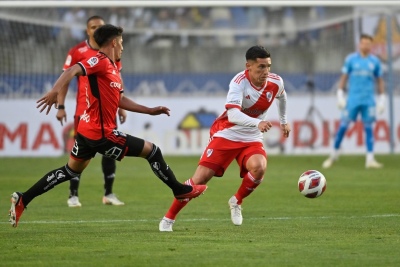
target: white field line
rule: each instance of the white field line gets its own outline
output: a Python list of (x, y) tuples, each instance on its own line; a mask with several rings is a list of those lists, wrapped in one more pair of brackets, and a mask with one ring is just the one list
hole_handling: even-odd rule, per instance
[[(246, 218), (246, 221), (259, 221), (263, 220), (267, 221), (272, 220), (317, 220), (334, 219), (338, 218), (343, 219), (351, 219), (374, 218), (379, 218), (400, 217), (400, 214), (378, 214), (374, 215), (354, 216), (319, 216), (311, 217), (313, 216), (301, 217), (260, 217)], [(154, 222), (159, 222), (161, 218), (156, 220), (154, 219), (149, 219), (115, 220), (79, 220), (57, 221), (53, 220), (47, 221), (20, 221), (19, 224), (90, 224), (97, 223), (101, 224), (112, 223), (131, 223)], [(215, 219), (199, 218), (197, 219), (179, 219), (180, 222), (185, 222), (208, 221), (229, 221), (231, 218), (221, 219)], [(0, 222), (0, 224), (5, 224), (9, 222)]]

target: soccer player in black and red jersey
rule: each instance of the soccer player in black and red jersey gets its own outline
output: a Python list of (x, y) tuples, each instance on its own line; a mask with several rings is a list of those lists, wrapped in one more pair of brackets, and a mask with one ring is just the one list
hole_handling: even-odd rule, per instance
[[(98, 53), (99, 47), (94, 38), (94, 33), (96, 29), (105, 24), (103, 18), (99, 16), (93, 16), (88, 18), (86, 31), (88, 38), (87, 40), (81, 42), (69, 50), (66, 60), (64, 64), (63, 71), (79, 62), (90, 58), (94, 56)], [(115, 177), (116, 165), (116, 161), (110, 157), (103, 156), (101, 161), (104, 180), (104, 189), (103, 204), (116, 205), (124, 205), (124, 202), (120, 201), (113, 192), (113, 185)], [(87, 107), (86, 97), (88, 85), (88, 80), (87, 76), (77, 76), (76, 107), (74, 117), (74, 136), (76, 136), (79, 122), (82, 115)], [(81, 203), (78, 196), (78, 190), (80, 181), (80, 177), (75, 177), (70, 180), (70, 189), (69, 196), (67, 203), (69, 207), (81, 207)], [(63, 120), (66, 121), (67, 116), (64, 103), (65, 101), (65, 96), (60, 95), (58, 99), (58, 111), (56, 117), (63, 125)], [(120, 123), (124, 123), (126, 119), (126, 111), (122, 109), (118, 109), (118, 115)], [(121, 61), (115, 62), (115, 63), (121, 72), (122, 66)]]
[(88, 90), (87, 99), (89, 107), (80, 118), (74, 145), (67, 164), (47, 173), (25, 192), (14, 192), (11, 196), (10, 223), (16, 228), (25, 208), (34, 198), (49, 191), (57, 185), (80, 175), (97, 152), (119, 161), (126, 156), (145, 158), (149, 163), (155, 175), (171, 189), (176, 199), (181, 200), (199, 196), (207, 189), (207, 185), (186, 185), (177, 181), (175, 175), (166, 163), (160, 150), (155, 144), (116, 130), (116, 115), (118, 107), (133, 112), (155, 115), (165, 114), (169, 116), (171, 111), (166, 107), (160, 106), (151, 108), (139, 104), (124, 96), (119, 70), (115, 63), (121, 59), (123, 48), (122, 28), (107, 24), (97, 29), (94, 34), (95, 41), (100, 47), (98, 54), (86, 60), (77, 63), (64, 71), (58, 79), (50, 91), (37, 101), (40, 112), (47, 109), (47, 115), (53, 105), (57, 106), (59, 95), (64, 95), (71, 80), (76, 76), (88, 76)]

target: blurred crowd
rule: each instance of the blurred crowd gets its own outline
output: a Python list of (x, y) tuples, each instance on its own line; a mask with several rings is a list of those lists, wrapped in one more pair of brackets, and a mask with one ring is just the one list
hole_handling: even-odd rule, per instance
[(27, 41), (43, 44), (50, 42), (69, 45), (85, 39), (86, 35), (84, 30), (87, 17), (95, 15), (101, 15), (107, 23), (122, 26), (125, 31), (125, 42), (160, 47), (178, 46), (185, 47), (190, 45), (227, 47), (240, 46), (246, 46), (256, 43), (262, 43), (269, 46), (292, 44), (310, 44), (317, 43), (322, 35), (328, 31), (342, 31), (346, 29), (346, 23), (341, 23), (330, 25), (323, 23), (329, 18), (351, 12), (351, 8), (314, 6), (312, 7), (196, 7), (174, 8), (153, 8), (125, 7), (103, 8), (65, 8), (27, 9), (24, 14), (18, 13), (21, 17), (32, 18), (32, 23), (22, 22), (17, 19), (8, 21), (0, 19), (0, 28), (3, 32), (2, 38), (7, 38), (16, 42)]

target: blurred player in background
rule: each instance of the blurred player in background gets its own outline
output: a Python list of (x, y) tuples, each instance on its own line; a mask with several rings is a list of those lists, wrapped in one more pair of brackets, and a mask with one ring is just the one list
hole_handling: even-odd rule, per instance
[[(252, 193), (260, 184), (263, 180), (267, 165), (267, 156), (263, 146), (263, 133), (268, 131), (272, 126), (271, 122), (265, 120), (266, 114), (274, 99), (278, 99), (278, 109), (281, 127), (284, 137), (289, 137), (290, 128), (286, 118), (286, 95), (282, 78), (276, 74), (270, 73), (271, 63), (270, 53), (263, 46), (252, 46), (246, 53), (246, 70), (239, 73), (231, 80), (224, 111), (214, 122), (210, 130), (210, 140), (202, 155), (198, 166), (192, 178), (185, 182), (190, 185), (205, 185), (213, 176), (221, 177), (234, 158), (240, 167), (240, 175), (242, 182), (237, 192), (230, 198), (228, 202), (231, 213), (231, 219), (234, 225), (241, 225), (243, 220), (241, 209), (243, 199)], [(174, 200), (168, 211), (159, 224), (159, 231), (171, 231), (177, 215), (191, 199), (189, 198), (183, 201)]]
[[(96, 29), (105, 24), (101, 16), (92, 16), (87, 21), (87, 27), (86, 32), (88, 36), (87, 40), (83, 41), (69, 50), (63, 69), (63, 71), (79, 62), (92, 57), (98, 53), (99, 47), (95, 41), (93, 36)], [(113, 192), (113, 184), (115, 179), (116, 163), (114, 159), (103, 156), (101, 161), (104, 180), (104, 195), (102, 200), (104, 204), (115, 205), (124, 205), (124, 202), (120, 201)], [(79, 122), (81, 116), (87, 108), (86, 97), (88, 85), (88, 80), (87, 76), (78, 76), (77, 81), (76, 106), (74, 118), (74, 131), (76, 135)], [(79, 176), (70, 180), (70, 189), (69, 196), (67, 203), (69, 207), (81, 207), (78, 195), (78, 191), (80, 180)], [(56, 117), (63, 125), (63, 119), (65, 122), (67, 117), (64, 104), (65, 96), (60, 96), (59, 99), (58, 111)], [(126, 118), (126, 111), (122, 109), (118, 109), (118, 117), (121, 124), (125, 122)], [(121, 70), (122, 66), (121, 62), (116, 62), (118, 68)]]
[[(359, 43), (359, 51), (352, 53), (346, 57), (342, 71), (342, 75), (338, 84), (339, 88), (337, 91), (338, 104), (339, 108), (343, 110), (340, 126), (336, 135), (334, 143), (334, 148), (329, 158), (323, 162), (323, 168), (330, 168), (334, 162), (338, 160), (340, 146), (350, 123), (356, 121), (358, 114), (361, 114), (361, 118), (363, 123), (365, 133), (367, 153), (365, 167), (368, 168), (380, 168), (384, 166), (375, 160), (373, 151), (374, 147), (373, 124), (375, 122), (376, 112), (383, 113), (385, 106), (384, 82), (382, 77), (383, 73), (381, 64), (378, 58), (370, 53), (373, 40), (371, 36), (362, 33)], [(375, 81), (377, 84), (378, 96), (377, 106), (375, 102)], [(344, 95), (343, 89), (347, 85), (348, 91), (347, 104)]]
[(183, 199), (197, 197), (208, 188), (204, 185), (186, 185), (179, 183), (171, 169), (165, 161), (160, 149), (154, 144), (147, 141), (116, 130), (116, 115), (118, 107), (129, 111), (152, 115), (169, 114), (170, 110), (166, 107), (160, 106), (151, 108), (138, 104), (124, 96), (121, 78), (118, 67), (115, 63), (121, 60), (123, 48), (122, 28), (108, 24), (102, 26), (95, 31), (94, 38), (100, 49), (97, 55), (79, 62), (64, 71), (58, 79), (51, 90), (41, 98), (37, 102), (41, 112), (47, 108), (47, 115), (53, 104), (57, 105), (59, 97), (66, 94), (70, 81), (76, 76), (88, 76), (89, 81), (88, 90), (92, 93), (87, 95), (88, 108), (81, 116), (74, 145), (67, 164), (51, 171), (46, 174), (25, 192), (14, 192), (11, 197), (10, 222), (16, 228), (20, 218), (27, 205), (36, 197), (49, 191), (57, 185), (80, 175), (90, 162), (93, 157), (98, 153), (120, 161), (126, 156), (131, 157), (140, 157), (145, 158), (156, 176), (171, 189), (176, 199)]

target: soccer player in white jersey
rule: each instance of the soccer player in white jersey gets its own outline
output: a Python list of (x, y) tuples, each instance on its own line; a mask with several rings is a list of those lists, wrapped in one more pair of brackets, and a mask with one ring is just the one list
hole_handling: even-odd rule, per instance
[[(260, 184), (263, 180), (267, 165), (267, 156), (262, 143), (264, 133), (271, 129), (272, 125), (266, 118), (266, 114), (274, 99), (278, 99), (278, 108), (280, 119), (280, 124), (284, 137), (289, 137), (290, 127), (286, 118), (286, 95), (282, 78), (276, 74), (270, 73), (271, 63), (270, 53), (263, 46), (253, 46), (246, 51), (246, 69), (234, 76), (230, 83), (224, 112), (215, 120), (210, 130), (210, 140), (202, 155), (197, 168), (192, 178), (186, 181), (187, 185), (200, 184), (205, 185), (213, 176), (222, 177), (229, 164), (235, 159), (240, 168), (240, 175), (242, 182), (238, 190), (228, 201), (231, 212), (231, 219), (234, 225), (241, 225), (243, 220), (241, 210), (242, 200), (251, 194)], [(174, 199), (172, 204), (158, 226), (160, 231), (172, 231), (172, 226), (179, 212), (191, 199), (180, 201)]]
[[(367, 152), (365, 166), (367, 168), (380, 168), (384, 166), (375, 160), (373, 150), (374, 146), (373, 125), (375, 121), (376, 106), (378, 112), (383, 113), (385, 106), (385, 100), (383, 75), (383, 71), (379, 59), (370, 53), (373, 39), (368, 34), (362, 34), (360, 38), (359, 47), (359, 51), (352, 53), (346, 57), (342, 70), (342, 75), (339, 82), (339, 88), (337, 92), (338, 102), (339, 109), (343, 109), (343, 113), (340, 125), (334, 141), (334, 148), (330, 156), (323, 163), (322, 168), (330, 168), (338, 158), (340, 146), (350, 123), (356, 120), (359, 113), (361, 117), (363, 123), (366, 139), (366, 148)], [(343, 89), (347, 83), (348, 87), (348, 91), (347, 104), (344, 96)], [(379, 95), (377, 106), (375, 102), (375, 84), (376, 82)]]

